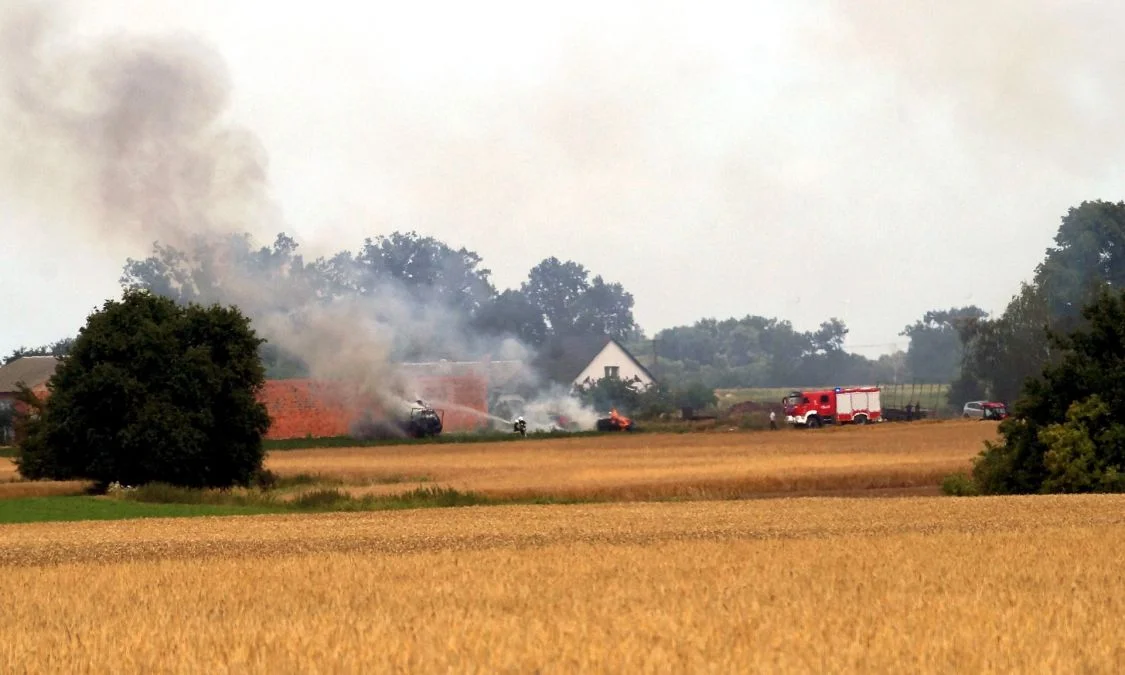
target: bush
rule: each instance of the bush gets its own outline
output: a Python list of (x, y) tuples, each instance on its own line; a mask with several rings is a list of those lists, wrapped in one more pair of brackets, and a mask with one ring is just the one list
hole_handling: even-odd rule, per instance
[(302, 494), (291, 503), (293, 507), (300, 510), (331, 510), (339, 508), (348, 503), (356, 501), (352, 496), (334, 488), (325, 488), (310, 491)]
[(123, 494), (126, 498), (132, 501), (151, 503), (203, 504), (207, 501), (205, 492), (201, 490), (176, 486), (161, 482), (150, 482), (150, 483), (132, 488)]
[(1052, 345), (1064, 354), (1056, 364), (1048, 365), (1039, 377), (1028, 380), (1012, 417), (1000, 423), (1003, 443), (988, 443), (974, 464), (973, 477), (982, 492), (990, 494), (1125, 491), (1125, 426), (1118, 413), (1125, 408), (1125, 293), (1112, 293), (1105, 289), (1082, 311), (1086, 326), (1066, 336), (1051, 335)]
[(1095, 394), (1084, 400), (1073, 403), (1067, 411), (1067, 422), (1053, 424), (1039, 432), (1039, 438), (1046, 448), (1043, 459), (1047, 475), (1042, 488), (1047, 492), (1117, 492), (1125, 488), (1120, 468), (1122, 458), (1107, 449), (1120, 448), (1125, 441), (1125, 426), (1115, 421), (1110, 408)]
[(262, 437), (269, 424), (269, 416), (256, 396), (264, 382), (264, 370), (257, 352), (263, 341), (256, 337), (247, 320), (236, 308), (187, 306), (142, 291), (127, 291), (122, 301), (110, 301), (90, 318), (48, 384), (49, 396), (37, 417), (28, 420), (16, 459), (21, 474), (30, 479), (91, 479), (104, 486), (114, 481), (129, 485), (159, 482), (188, 487), (224, 487), (249, 484), (263, 461)]
[(637, 418), (650, 420), (674, 413), (684, 407), (702, 410), (715, 407), (719, 401), (713, 389), (699, 382), (671, 387), (661, 381), (646, 388), (641, 388), (638, 380), (623, 380), (616, 378), (603, 378), (594, 383), (575, 387), (578, 398), (602, 413), (614, 408), (623, 414)]
[(623, 414), (630, 415), (635, 415), (641, 407), (643, 393), (639, 380), (627, 380), (614, 377), (605, 377), (594, 382), (581, 385), (575, 385), (574, 392), (580, 400), (600, 412), (607, 412), (611, 409), (616, 409)]
[(273, 489), (277, 487), (281, 479), (276, 473), (263, 467), (254, 472), (251, 482), (253, 486), (263, 490)]
[(487, 498), (474, 492), (463, 492), (447, 487), (421, 487), (389, 498), (391, 505), (407, 507), (429, 506), (442, 507), (471, 506), (490, 503)]
[(975, 496), (980, 494), (980, 491), (973, 479), (963, 473), (958, 473), (946, 477), (942, 482), (942, 490), (944, 494), (952, 496)]
[(680, 408), (686, 407), (700, 410), (717, 407), (719, 398), (715, 395), (714, 389), (698, 382), (677, 387), (674, 392), (675, 404)]

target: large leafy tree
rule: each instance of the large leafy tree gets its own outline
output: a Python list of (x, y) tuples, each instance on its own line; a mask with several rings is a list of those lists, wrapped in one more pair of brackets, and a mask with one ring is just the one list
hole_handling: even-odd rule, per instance
[[(1078, 207), (1072, 207), (1062, 219), (1055, 237), (1055, 246), (1049, 249), (1044, 260), (1036, 269), (1035, 284), (1044, 292), (1050, 314), (1060, 320), (1078, 320), (1085, 303), (1098, 293), (1101, 285), (1107, 283), (1115, 287), (1125, 286), (1125, 202), (1115, 203), (1098, 200), (1082, 202)], [(1060, 323), (1056, 328), (1068, 330), (1076, 325), (1072, 322)]]
[(620, 340), (626, 340), (635, 333), (637, 327), (633, 314), (634, 298), (618, 283), (609, 283), (600, 276), (589, 279), (589, 271), (581, 264), (571, 261), (562, 261), (554, 256), (542, 261), (530, 270), (527, 281), (523, 283), (520, 290), (540, 312), (551, 334), (558, 336), (590, 334), (604, 334)]
[(330, 275), (340, 260), (306, 262), (298, 252), (298, 242), (280, 232), (271, 246), (256, 247), (248, 234), (232, 235), (217, 240), (197, 237), (181, 248), (155, 243), (152, 255), (142, 260), (127, 259), (120, 282), (124, 288), (147, 290), (182, 304), (193, 302), (205, 304), (226, 301), (250, 303), (264, 311), (348, 291), (334, 284), (341, 280)]
[(1125, 409), (1125, 293), (1102, 288), (1094, 300), (1082, 309), (1083, 326), (1068, 335), (1052, 332), (1048, 338), (1059, 356), (1057, 363), (1049, 363), (1038, 376), (1028, 380), (1015, 407), (1015, 415), (1001, 424), (1003, 443), (989, 444), (974, 465), (974, 479), (985, 493), (1125, 491), (1125, 422), (1119, 413)]
[(594, 334), (605, 334), (620, 340), (624, 340), (633, 335), (637, 327), (632, 311), (634, 300), (632, 294), (628, 293), (620, 283), (611, 283), (604, 280), (599, 274), (588, 285), (578, 300), (574, 322), (575, 332)]
[(535, 346), (543, 345), (548, 335), (548, 331), (544, 318), (536, 306), (532, 304), (521, 291), (508, 289), (504, 291), (483, 305), (473, 318), (472, 327), (483, 334), (488, 335), (515, 337), (525, 344)]
[(844, 322), (837, 318), (833, 318), (821, 323), (817, 330), (811, 334), (810, 339), (813, 353), (828, 355), (843, 352), (843, 345), (849, 330)]
[(363, 248), (356, 257), (357, 277), (361, 290), (366, 293), (377, 293), (389, 283), (400, 286), (418, 301), (424, 303), (435, 303), (461, 310), (466, 317), (477, 311), (495, 295), (495, 290), (490, 281), (490, 270), (480, 267), (482, 260), (479, 255), (464, 248), (455, 250), (433, 237), (422, 237), (414, 232), (405, 233), (395, 232), (388, 236), (380, 236), (366, 240)]
[(959, 328), (963, 349), (961, 372), (951, 388), (950, 396), (955, 405), (976, 398), (985, 397), (1005, 401), (1014, 401), (1018, 396), (1026, 380), (1038, 374), (1057, 352), (1049, 337), (1049, 329), (1055, 329), (1045, 293), (1041, 287), (1025, 283), (999, 318), (992, 320), (981, 318), (966, 320)]
[(554, 256), (544, 260), (530, 270), (527, 281), (522, 284), (521, 291), (541, 313), (549, 329), (556, 335), (565, 335), (575, 332), (579, 303), (588, 286), (588, 271), (581, 265), (572, 261), (563, 262)]
[(114, 481), (132, 485), (158, 481), (193, 487), (247, 484), (263, 460), (262, 436), (269, 426), (268, 412), (256, 398), (265, 378), (258, 352), (261, 342), (237, 308), (177, 303), (146, 291), (130, 290), (121, 301), (110, 301), (90, 317), (48, 384), (49, 395), (38, 418), (29, 422), (16, 459), (21, 473), (30, 479), (92, 479), (104, 485)]
[(984, 396), (1011, 401), (1017, 397), (1024, 382), (1052, 362), (1058, 352), (1048, 337), (1048, 330), (1063, 334), (1082, 327), (1085, 321), (1080, 309), (1106, 287), (1125, 288), (1125, 202), (1086, 201), (1068, 210), (1056, 233), (1054, 246), (1048, 249), (1031, 282), (1023, 285), (1000, 316), (990, 319), (979, 318), (964, 323), (960, 328), (964, 351), (960, 376), (952, 388), (951, 395), (962, 399)]
[(959, 373), (963, 354), (961, 332), (968, 324), (987, 317), (987, 313), (975, 306), (928, 311), (922, 318), (905, 328), (900, 334), (909, 338), (910, 344), (906, 354), (906, 367), (915, 379), (926, 382), (948, 383), (956, 379)]

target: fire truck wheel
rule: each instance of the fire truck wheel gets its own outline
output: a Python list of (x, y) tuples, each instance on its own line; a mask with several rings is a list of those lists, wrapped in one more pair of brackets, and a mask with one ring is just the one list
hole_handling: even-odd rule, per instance
[(807, 426), (812, 429), (815, 429), (821, 427), (819, 418), (812, 416), (807, 419)]
[(864, 415), (857, 415), (854, 419), (854, 423), (858, 425), (864, 425), (868, 422), (868, 418)]

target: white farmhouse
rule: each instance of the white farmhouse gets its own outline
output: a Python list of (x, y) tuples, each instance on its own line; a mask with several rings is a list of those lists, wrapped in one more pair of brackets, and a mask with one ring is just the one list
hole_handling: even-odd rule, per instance
[(537, 369), (551, 380), (567, 385), (581, 385), (595, 382), (605, 377), (614, 377), (628, 381), (638, 381), (638, 388), (645, 389), (655, 383), (655, 377), (642, 365), (617, 341), (607, 336), (581, 336), (553, 340), (541, 349), (535, 364)]

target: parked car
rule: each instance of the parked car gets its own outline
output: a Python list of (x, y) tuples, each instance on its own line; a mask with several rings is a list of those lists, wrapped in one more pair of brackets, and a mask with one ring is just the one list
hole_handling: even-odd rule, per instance
[(985, 420), (1001, 420), (1007, 418), (1009, 415), (1006, 405), (1002, 402), (990, 401), (972, 401), (965, 404), (963, 408), (963, 418), (973, 418)]

